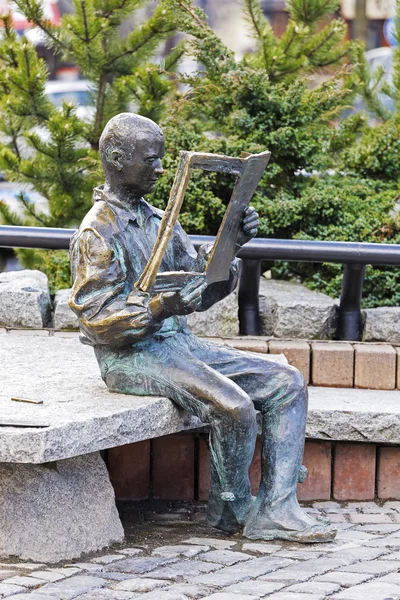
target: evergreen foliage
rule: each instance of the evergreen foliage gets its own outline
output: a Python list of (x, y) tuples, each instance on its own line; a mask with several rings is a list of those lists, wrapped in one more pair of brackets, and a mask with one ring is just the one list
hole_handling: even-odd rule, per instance
[[(180, 149), (195, 150), (239, 156), (241, 152), (272, 151), (271, 160), (252, 202), (261, 216), (260, 237), (399, 242), (398, 219), (390, 214), (398, 196), (399, 118), (388, 113), (377, 93), (384, 89), (382, 73), (370, 75), (361, 45), (345, 42), (345, 24), (331, 15), (337, 10), (337, 0), (289, 0), (289, 25), (281, 38), (276, 37), (257, 0), (242, 0), (247, 23), (256, 42), (256, 51), (238, 60), (209, 27), (204, 13), (189, 0), (161, 0), (152, 18), (121, 40), (117, 33), (123, 19), (146, 0), (75, 0), (75, 14), (63, 17), (61, 28), (54, 27), (44, 20), (39, 0), (16, 0), (21, 11), (47, 34), (48, 43), (64, 58), (76, 62), (93, 85), (94, 120), (87, 124), (79, 120), (73, 107), (66, 105), (58, 112), (43, 95), (47, 72), (28, 41), (17, 39), (9, 17), (4, 17), (5, 33), (0, 43), (0, 82), (3, 93), (0, 103), (0, 131), (4, 140), (0, 145), (0, 166), (10, 180), (30, 183), (49, 200), (50, 214), (38, 214), (24, 195), (20, 196), (27, 213), (23, 221), (0, 205), (5, 222), (67, 227), (78, 223), (90, 205), (92, 188), (102, 180), (98, 157), (98, 138), (106, 121), (113, 115), (134, 105), (136, 111), (163, 124), (166, 139), (165, 176), (160, 180), (150, 201), (164, 208), (174, 178)], [(217, 231), (234, 183), (226, 175), (193, 171), (180, 219), (189, 233), (212, 234)], [(188, 90), (179, 96), (172, 74), (185, 48), (180, 44), (160, 65), (148, 64), (156, 46), (175, 30), (189, 33), (188, 49), (200, 65), (198, 73), (179, 77)], [(314, 265), (286, 263), (273, 266), (276, 275), (297, 278), (336, 297), (340, 291), (341, 267), (337, 265)], [(372, 270), (364, 300), (370, 305), (398, 303), (400, 281), (391, 269)], [(64, 253), (20, 251), (25, 265), (47, 271), (54, 287), (68, 287), (67, 263)], [(363, 93), (367, 106), (380, 122), (374, 129), (362, 113), (342, 119), (343, 108), (349, 109), (357, 93)], [(396, 96), (400, 79), (386, 92)]]
[[(13, 27), (11, 15), (0, 17), (3, 32), (0, 42), (0, 169), (8, 180), (30, 185), (48, 200), (49, 213), (39, 213), (26, 194), (20, 194), (19, 198), (23, 211), (24, 217), (12, 213), (4, 202), (0, 202), (0, 216), (5, 224), (57, 227), (70, 227), (78, 224), (91, 205), (93, 188), (102, 178), (98, 153), (98, 141), (105, 123), (117, 113), (128, 110), (133, 105), (138, 112), (158, 121), (163, 116), (168, 95), (175, 92), (169, 71), (173, 71), (183, 52), (183, 45), (176, 47), (161, 65), (149, 62), (161, 42), (173, 34), (176, 24), (172, 14), (162, 0), (158, 4), (152, 16), (125, 37), (120, 36), (120, 27), (126, 17), (145, 4), (145, 0), (74, 0), (74, 13), (62, 16), (60, 28), (55, 26), (45, 19), (40, 0), (15, 0), (19, 10), (45, 34), (47, 44), (63, 59), (77, 64), (83, 76), (90, 81), (93, 117), (85, 122), (78, 118), (75, 105), (64, 103), (60, 111), (53, 105), (45, 93), (47, 70), (44, 61), (38, 57), (34, 47), (25, 37), (19, 39)], [(44, 269), (50, 277), (52, 286), (68, 286), (68, 276), (61, 273), (67, 263), (60, 253), (32, 251), (19, 251), (19, 257), (26, 267)]]
[[(337, 7), (334, 2), (293, 0), (289, 3), (290, 17), (286, 33), (278, 40), (261, 11), (258, 0), (244, 0), (245, 14), (257, 43), (257, 51), (238, 62), (208, 28), (200, 10), (194, 12), (187, 0), (171, 0), (186, 27), (192, 22), (192, 52), (207, 69), (188, 79), (192, 91), (179, 103), (179, 110), (167, 124), (169, 150), (167, 175), (156, 190), (154, 202), (163, 205), (171, 183), (180, 147), (240, 156), (240, 151), (259, 152), (268, 148), (273, 155), (252, 203), (261, 215), (260, 236), (267, 237), (396, 243), (400, 241), (397, 218), (391, 215), (399, 193), (398, 179), (400, 138), (397, 118), (391, 119), (378, 93), (382, 88), (383, 72), (370, 73), (362, 45), (346, 43), (343, 21), (328, 18)], [(230, 195), (229, 183), (225, 176), (196, 174), (192, 179), (180, 219), (192, 233), (215, 233)], [(339, 297), (343, 268), (339, 265), (276, 263), (271, 266), (275, 276), (301, 280), (311, 287)], [(364, 295), (364, 305), (397, 304), (400, 296), (400, 279), (393, 269), (370, 269)], [(376, 129), (369, 125), (366, 115), (355, 114), (343, 119), (343, 107), (350, 107), (356, 94), (363, 94), (367, 108), (375, 113), (383, 124)]]

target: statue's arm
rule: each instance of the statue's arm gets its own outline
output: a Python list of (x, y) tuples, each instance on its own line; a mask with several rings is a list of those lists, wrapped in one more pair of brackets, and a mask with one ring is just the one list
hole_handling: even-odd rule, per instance
[(70, 307), (79, 318), (83, 331), (88, 334), (94, 343), (116, 345), (128, 344), (146, 336), (160, 328), (162, 324), (153, 314), (149, 294), (135, 292), (127, 293), (126, 288), (127, 273), (115, 247), (94, 229), (86, 229), (71, 243), (71, 260), (73, 279), (73, 286), (69, 303)]

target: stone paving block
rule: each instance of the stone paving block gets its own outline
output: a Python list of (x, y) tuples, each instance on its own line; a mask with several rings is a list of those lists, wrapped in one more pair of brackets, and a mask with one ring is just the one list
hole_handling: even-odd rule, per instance
[(334, 462), (333, 487), (333, 495), (336, 500), (370, 500), (374, 499), (375, 491), (376, 446), (372, 444), (353, 444), (340, 442), (336, 444)]
[(319, 510), (324, 510), (324, 512), (328, 513), (332, 512), (336, 512), (341, 509), (341, 505), (337, 502), (329, 500), (330, 501), (320, 502), (315, 502), (311, 505), (315, 508)]
[(398, 572), (393, 572), (381, 577), (376, 581), (380, 582), (384, 582), (395, 583), (396, 585), (400, 585), (400, 573)]
[(127, 558), (112, 564), (109, 570), (126, 573), (140, 574), (144, 574), (152, 571), (159, 567), (176, 562), (176, 559), (157, 557), (145, 557), (141, 558)]
[(385, 556), (385, 560), (390, 560), (399, 561), (400, 564), (400, 551), (394, 551), (387, 554)]
[(163, 546), (155, 549), (152, 553), (155, 556), (163, 556), (167, 557), (172, 558), (183, 556), (187, 558), (191, 558), (195, 557), (201, 553), (207, 552), (210, 550), (210, 546), (200, 545), (171, 545), (169, 546)]
[(330, 442), (321, 441), (307, 440), (305, 444), (305, 449), (303, 459), (303, 463), (309, 471), (306, 479), (303, 483), (299, 483), (297, 487), (297, 496), (300, 501), (305, 501), (321, 499), (329, 499), (331, 495), (331, 448), (332, 446)]
[(268, 594), (272, 593), (280, 589), (286, 585), (285, 583), (273, 582), (267, 582), (258, 579), (254, 580), (245, 581), (228, 587), (223, 591), (230, 592), (236, 594), (242, 594), (247, 593), (259, 597), (263, 597)]
[(342, 514), (329, 514), (328, 516), (331, 523), (337, 525), (335, 524), (342, 523), (347, 523), (347, 520), (346, 515)]
[(0, 582), (1, 582), (11, 577), (16, 576), (19, 574), (19, 571), (15, 570), (0, 570)]
[(149, 498), (150, 474), (150, 440), (143, 440), (145, 441), (120, 446), (109, 449), (107, 455), (107, 465), (111, 482), (114, 488), (116, 500), (126, 501), (143, 500)]
[(363, 562), (359, 562), (355, 564), (349, 565), (340, 569), (345, 572), (369, 574), (376, 576), (381, 576), (393, 571), (397, 570), (398, 568), (394, 561), (380, 560), (371, 560)]
[(342, 558), (335, 555), (308, 561), (295, 562), (289, 567), (273, 572), (261, 577), (262, 580), (273, 581), (285, 581), (289, 583), (301, 583), (329, 571), (339, 568), (356, 560), (351, 558), (348, 560)]
[(336, 583), (344, 587), (350, 587), (364, 582), (371, 578), (370, 574), (351, 573), (339, 571), (332, 571), (319, 576), (315, 580), (315, 581)]
[(174, 564), (157, 569), (151, 572), (151, 578), (168, 580), (173, 581), (191, 578), (204, 573), (208, 574), (222, 568), (222, 565), (217, 563), (211, 562), (209, 563), (201, 561), (192, 561), (179, 561)]
[(312, 351), (311, 356), (311, 375), (312, 385), (328, 387), (353, 387), (354, 369), (354, 351), (352, 345), (346, 342), (340, 342), (320, 343), (316, 342), (311, 344)]
[(155, 590), (156, 589), (164, 587), (171, 583), (168, 581), (164, 581), (156, 579), (148, 578), (142, 578), (137, 577), (130, 579), (128, 579), (111, 585), (111, 589), (116, 590), (121, 590), (125, 591), (143, 593)]
[(301, 593), (320, 594), (324, 597), (326, 595), (330, 595), (339, 590), (341, 586), (339, 584), (330, 582), (324, 582), (310, 581), (306, 583), (301, 583), (293, 585), (285, 589), (285, 592), (296, 592)]
[(325, 595), (317, 594), (299, 593), (282, 591), (267, 597), (273, 600), (325, 600), (326, 596)]
[(365, 546), (364, 543), (361, 545), (353, 545), (353, 547), (345, 547), (341, 550), (340, 555), (340, 559), (344, 560), (348, 564), (354, 563), (356, 561), (371, 561), (380, 558), (384, 558), (387, 551), (385, 548), (373, 548)]
[(310, 381), (310, 347), (308, 343), (303, 341), (290, 341), (278, 340), (280, 341), (271, 340), (268, 344), (270, 354), (284, 354), (288, 360), (289, 364), (295, 367), (301, 371), (308, 385)]
[(157, 438), (152, 441), (152, 472), (153, 498), (163, 500), (178, 500), (187, 501), (194, 500), (194, 439), (192, 435), (178, 434)]
[(350, 516), (350, 522), (355, 523), (367, 524), (370, 523), (374, 524), (375, 523), (388, 523), (388, 524), (393, 522), (389, 515), (383, 514), (369, 514), (351, 513)]
[(394, 511), (400, 513), (400, 501), (386, 501), (388, 502), (384, 502), (383, 507), (385, 511)]
[(324, 551), (311, 551), (297, 550), (293, 548), (292, 549), (288, 548), (289, 549), (282, 549), (273, 556), (278, 556), (292, 559), (302, 561), (319, 558), (324, 555)]
[(268, 556), (255, 559), (229, 567), (226, 567), (214, 573), (202, 575), (193, 578), (192, 583), (207, 585), (213, 587), (226, 587), (238, 583), (247, 579), (259, 577), (265, 574), (286, 567), (294, 561), (287, 559)]
[(39, 579), (29, 576), (15, 576), (2, 581), (2, 584), (5, 584), (21, 586), (30, 589), (43, 585), (45, 583), (43, 580)]
[(92, 561), (96, 564), (103, 565), (107, 565), (112, 563), (118, 560), (122, 560), (120, 554), (108, 554), (106, 555), (101, 555), (103, 556), (93, 558)]
[(369, 533), (376, 535), (380, 535), (380, 534), (384, 535), (389, 533), (392, 534), (392, 537), (400, 536), (400, 525), (392, 524), (394, 525), (384, 524), (370, 524), (357, 526), (357, 530)]
[[(81, 600), (134, 600), (132, 599), (143, 597), (143, 595), (137, 594), (132, 594), (132, 592), (116, 591), (108, 589), (102, 589), (79, 596), (78, 599)], [(38, 598), (38, 600), (42, 600), (42, 598)], [(22, 600), (28, 600), (27, 598)], [(36, 600), (36, 599), (32, 598), (32, 600)], [(54, 598), (53, 600), (58, 600)]]
[[(215, 593), (211, 595), (204, 597), (204, 599), (202, 600), (238, 600), (238, 595), (234, 593), (224, 592), (220, 592), (222, 593)], [(258, 600), (259, 596), (252, 595), (246, 594), (240, 594), (240, 599), (243, 600)]]
[(27, 589), (22, 586), (11, 584), (4, 583), (0, 583), (0, 598), (4, 598), (18, 593), (25, 592), (26, 594), (26, 590)]
[(171, 592), (168, 590), (155, 590), (155, 591), (144, 594), (137, 596), (146, 600), (189, 600), (188, 596), (183, 593), (177, 593), (173, 591)]
[(239, 562), (247, 561), (251, 559), (251, 555), (236, 551), (226, 550), (214, 550), (197, 556), (197, 559), (203, 561), (218, 563), (225, 566), (230, 566), (235, 564)]
[(282, 547), (278, 544), (266, 543), (246, 543), (242, 545), (242, 550), (258, 554), (267, 555), (272, 554), (278, 551)]
[(31, 573), (32, 578), (33, 577), (47, 582), (54, 582), (59, 581), (65, 578), (66, 576), (58, 572), (54, 571), (35, 571)]
[(380, 499), (400, 499), (400, 447), (380, 447), (378, 453), (377, 476), (377, 494)]
[(355, 354), (355, 372), (354, 387), (361, 388), (387, 390), (393, 390), (396, 385), (396, 352), (392, 346), (381, 344), (383, 345), (365, 344), (367, 345), (354, 344)]
[(95, 577), (87, 575), (79, 575), (68, 578), (56, 583), (50, 583), (43, 586), (38, 590), (33, 593), (33, 599), (36, 593), (41, 600), (41, 597), (51, 600), (69, 600), (85, 593), (102, 588), (107, 584), (106, 580), (99, 577)]
[(395, 584), (374, 582), (368, 582), (363, 584), (352, 587), (332, 596), (333, 599), (342, 600), (397, 600), (400, 595), (400, 586), (396, 586)]
[(189, 598), (195, 600), (203, 597), (209, 595), (210, 591), (202, 586), (193, 585), (189, 583), (176, 583), (168, 587), (168, 591), (171, 593), (180, 594), (184, 594)]

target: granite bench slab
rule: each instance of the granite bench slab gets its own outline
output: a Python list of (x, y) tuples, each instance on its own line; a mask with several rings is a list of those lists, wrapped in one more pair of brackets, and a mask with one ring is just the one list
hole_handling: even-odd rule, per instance
[[(47, 335), (43, 332), (4, 332), (0, 333), (0, 556), (15, 556), (22, 560), (49, 562), (72, 559), (123, 540), (123, 530), (116, 508), (113, 490), (99, 450), (200, 427), (201, 423), (164, 397), (141, 397), (111, 393), (102, 382), (92, 348), (81, 345), (77, 336), (63, 337)], [(400, 443), (400, 391), (386, 391), (322, 388), (310, 388), (310, 404), (307, 437), (323, 439)], [(12, 396), (42, 402), (38, 404), (14, 402)]]
[[(140, 397), (109, 392), (100, 376), (92, 348), (80, 344), (77, 335), (67, 338), (38, 335), (19, 335), (14, 333), (0, 333), (0, 423), (29, 423), (49, 426), (33, 428), (0, 426), (0, 462), (25, 463), (42, 463), (60, 460), (130, 443), (201, 427), (199, 420), (180, 409), (169, 400), (161, 397)], [(310, 387), (310, 400), (307, 437), (318, 439), (400, 443), (400, 391), (387, 391)], [(43, 405), (14, 402), (11, 397), (19, 397), (43, 402)]]

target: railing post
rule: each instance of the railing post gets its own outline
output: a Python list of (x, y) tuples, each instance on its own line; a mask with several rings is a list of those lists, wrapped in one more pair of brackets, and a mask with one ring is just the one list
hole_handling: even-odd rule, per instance
[(239, 287), (239, 329), (240, 335), (252, 335), (256, 336), (260, 335), (259, 293), (261, 270), (261, 260), (242, 259), (241, 273)]
[(356, 341), (360, 339), (361, 335), (361, 303), (365, 271), (365, 265), (357, 264), (345, 264), (344, 269), (341, 295), (340, 299), (339, 318), (339, 326), (338, 330), (339, 340), (343, 340)]

